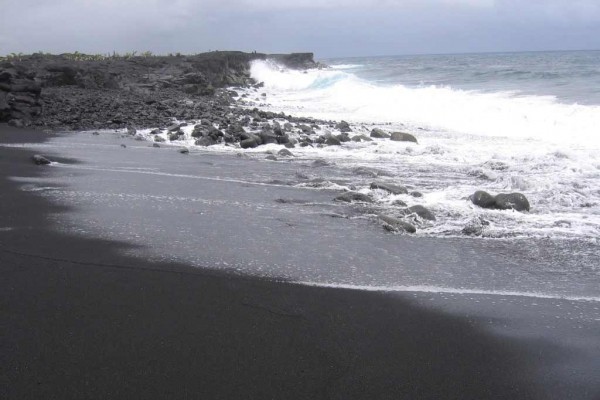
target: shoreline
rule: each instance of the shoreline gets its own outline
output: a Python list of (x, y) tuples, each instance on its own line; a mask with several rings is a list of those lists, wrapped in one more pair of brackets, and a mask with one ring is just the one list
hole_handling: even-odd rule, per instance
[[(565, 317), (552, 301), (539, 299), (541, 310), (528, 305), (524, 299), (512, 299), (502, 306), (495, 303), (502, 299), (455, 295), (376, 293), (356, 290), (310, 287), (192, 267), (180, 262), (156, 262), (143, 257), (148, 251), (128, 243), (65, 233), (57, 229), (56, 221), (65, 221), (75, 210), (50, 202), (34, 192), (21, 190), (22, 184), (8, 177), (32, 178), (56, 175), (59, 171), (34, 165), (29, 159), (34, 152), (25, 148), (0, 146), (0, 200), (3, 210), (0, 216), (0, 267), (3, 273), (1, 301), (7, 327), (1, 350), (0, 394), (5, 398), (109, 398), (154, 397), (187, 398), (378, 398), (595, 399), (600, 392), (593, 356), (598, 348), (586, 335), (581, 337), (565, 321), (552, 334), (543, 326), (554, 319), (552, 313)], [(0, 142), (16, 144), (48, 137), (38, 132), (20, 131), (0, 125)], [(497, 319), (507, 326), (503, 334), (488, 328), (490, 319)], [(124, 254), (131, 249), (141, 252), (141, 257)], [(150, 219), (157, 215), (149, 209), (144, 214)], [(566, 300), (559, 303), (570, 310), (572, 305)], [(589, 321), (586, 331), (598, 325)], [(196, 235), (208, 228), (199, 226)]]

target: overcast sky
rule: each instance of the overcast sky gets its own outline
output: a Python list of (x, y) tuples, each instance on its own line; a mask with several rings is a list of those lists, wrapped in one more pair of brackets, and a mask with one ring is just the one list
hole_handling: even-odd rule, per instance
[(353, 56), (502, 51), (600, 49), (600, 0), (285, 0), (0, 0), (0, 54), (41, 51), (57, 53), (77, 51), (89, 53), (140, 51), (193, 53), (211, 50), (237, 50), (271, 52), (314, 51), (318, 58)]

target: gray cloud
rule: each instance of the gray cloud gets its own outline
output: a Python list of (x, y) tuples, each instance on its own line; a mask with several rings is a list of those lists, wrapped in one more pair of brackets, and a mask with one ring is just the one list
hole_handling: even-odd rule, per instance
[(197, 52), (215, 49), (234, 49), (279, 52), (314, 50), (320, 57), (386, 54), (600, 48), (600, 4), (594, 0), (423, 0), (336, 0), (324, 1), (302, 0), (127, 0), (59, 0), (53, 1), (21, 0), (3, 8), (0, 18), (0, 53), (44, 51), (56, 52), (75, 51), (98, 53), (152, 50), (157, 53), (178, 52)]

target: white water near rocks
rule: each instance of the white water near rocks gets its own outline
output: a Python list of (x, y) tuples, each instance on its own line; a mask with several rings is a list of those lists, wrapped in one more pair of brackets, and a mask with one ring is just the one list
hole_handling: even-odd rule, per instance
[[(254, 62), (252, 76), (265, 83), (263, 100), (254, 92), (250, 97), (263, 108), (297, 115), (349, 121), (358, 133), (368, 133), (374, 124), (388, 131), (402, 131), (414, 134), (420, 140), (418, 145), (379, 139), (372, 143), (346, 144), (340, 148), (305, 148), (295, 151), (299, 156), (331, 159), (346, 167), (370, 166), (389, 171), (397, 182), (423, 192), (424, 198), (399, 197), (410, 205), (418, 203), (431, 208), (438, 217), (438, 222), (421, 230), (418, 234), (440, 236), (457, 234), (472, 218), (481, 217), (492, 222), (486, 234), (493, 237), (549, 237), (572, 238), (595, 241), (600, 233), (600, 105), (578, 104), (570, 101), (582, 87), (574, 84), (565, 99), (552, 95), (538, 95), (513, 89), (523, 82), (495, 77), (489, 81), (481, 81), (479, 91), (463, 76), (446, 76), (444, 84), (403, 84), (391, 78), (405, 72), (395, 70), (398, 60), (362, 59), (359, 65), (347, 60), (328, 69), (304, 72), (287, 70), (268, 62)], [(533, 209), (528, 214), (478, 209), (464, 199), (478, 188), (492, 192), (523, 192), (529, 199)], [(546, 93), (560, 85), (538, 77), (534, 89)], [(489, 65), (482, 62), (469, 73), (475, 75)], [(562, 74), (563, 86), (568, 85), (570, 76)], [(509, 54), (503, 58), (500, 54), (497, 59), (514, 62)], [(580, 97), (594, 98), (593, 93), (579, 93)], [(429, 73), (440, 81), (440, 71)], [(381, 199), (390, 203), (399, 196)], [(385, 79), (375, 79), (372, 70)], [(595, 69), (600, 77), (600, 60)], [(359, 77), (361, 73), (372, 80)], [(460, 88), (468, 83), (469, 89)]]

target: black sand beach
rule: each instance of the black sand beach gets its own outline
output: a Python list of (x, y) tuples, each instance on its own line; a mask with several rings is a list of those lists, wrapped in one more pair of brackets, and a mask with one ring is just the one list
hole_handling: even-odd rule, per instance
[[(123, 241), (100, 239), (94, 233), (66, 232), (58, 223), (77, 211), (52, 202), (32, 190), (24, 190), (18, 177), (43, 180), (56, 175), (103, 182), (102, 171), (35, 166), (30, 159), (35, 152), (19, 143), (43, 142), (49, 135), (0, 125), (0, 254), (2, 329), (0, 356), (0, 397), (9, 399), (50, 398), (62, 399), (103, 398), (394, 399), (600, 399), (600, 341), (597, 303), (555, 299), (530, 299), (514, 296), (419, 293), (389, 293), (304, 286), (295, 283), (265, 279), (204, 264), (203, 268), (176, 261), (157, 261), (151, 250)], [(224, 246), (200, 223), (193, 233), (212, 246)], [(151, 188), (123, 174), (134, 192), (145, 194)], [(84, 159), (60, 159), (56, 148), (47, 149), (57, 162), (90, 164)], [(157, 219), (156, 210), (140, 207), (136, 218)], [(207, 192), (220, 190), (218, 181), (203, 181), (201, 188)], [(240, 227), (253, 223), (251, 216), (237, 222)]]

